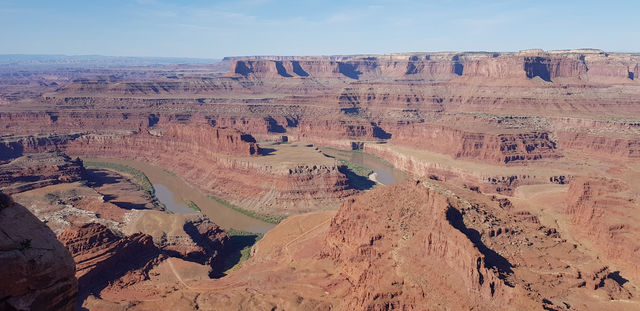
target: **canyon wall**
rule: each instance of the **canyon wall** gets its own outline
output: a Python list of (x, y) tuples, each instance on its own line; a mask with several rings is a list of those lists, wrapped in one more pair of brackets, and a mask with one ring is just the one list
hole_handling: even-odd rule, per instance
[(410, 123), (404, 126), (395, 128), (385, 127), (393, 134), (392, 143), (448, 155), (455, 158), (468, 159), (504, 164), (518, 162), (561, 157), (556, 148), (556, 143), (550, 139), (548, 132), (524, 132), (512, 134), (501, 134), (481, 133), (465, 131), (449, 127), (426, 124), (419, 124)]
[(604, 256), (627, 271), (634, 280), (640, 280), (640, 244), (633, 233), (637, 231), (637, 214), (632, 211), (638, 209), (638, 202), (633, 198), (629, 199), (630, 186), (621, 180), (605, 178), (595, 178), (579, 177), (571, 181), (566, 201), (565, 212), (570, 218), (576, 233), (581, 237), (591, 240)]
[(599, 50), (578, 50), (545, 52), (541, 50), (528, 50), (515, 53), (491, 53), (487, 52), (467, 53), (453, 53), (401, 54), (343, 57), (339, 59), (331, 59), (320, 57), (302, 57), (280, 58), (276, 57), (246, 58), (238, 58), (230, 60), (230, 70), (228, 75), (232, 77), (269, 78), (325, 78), (329, 77), (355, 79), (421, 79), (447, 81), (457, 77), (470, 78), (482, 78), (523, 80), (538, 77), (545, 81), (551, 81), (557, 78), (587, 79), (592, 81), (614, 79), (621, 81), (634, 80), (639, 58), (629, 55), (609, 54)]
[[(286, 215), (291, 213), (338, 205), (338, 200), (355, 192), (350, 188), (344, 174), (340, 171), (341, 165), (333, 160), (330, 164), (307, 163), (292, 165), (267, 164), (260, 161), (260, 149), (253, 137), (233, 129), (204, 125), (172, 125), (165, 128), (142, 129), (132, 133), (54, 135), (50, 137), (17, 137), (4, 143), (6, 156), (15, 157), (31, 152), (40, 152), (50, 150), (61, 150), (74, 156), (123, 158), (144, 161), (155, 164), (172, 171), (204, 191), (223, 198), (241, 207), (268, 214)], [(302, 201), (310, 204), (301, 205)]]
[(81, 300), (85, 299), (88, 294), (97, 294), (107, 286), (113, 286), (112, 282), (117, 280), (122, 283), (115, 286), (124, 286), (135, 283), (145, 278), (145, 272), (149, 270), (160, 253), (158, 248), (154, 245), (151, 236), (139, 233), (130, 236), (118, 237), (103, 225), (95, 223), (89, 223), (76, 227), (71, 227), (61, 234), (58, 238), (62, 244), (68, 248), (76, 264), (75, 274), (78, 280), (81, 291)]
[[(340, 164), (324, 165), (305, 164), (290, 166), (268, 165), (251, 158), (258, 156), (257, 147), (254, 142), (243, 141), (243, 134), (220, 135), (216, 146), (201, 145), (197, 140), (171, 137), (164, 134), (160, 137), (150, 134), (141, 133), (122, 137), (107, 135), (94, 135), (84, 136), (68, 144), (65, 149), (69, 154), (97, 157), (119, 157), (150, 162), (172, 171), (207, 193), (213, 194), (244, 208), (268, 214), (285, 214), (312, 209), (322, 205), (333, 206), (342, 197), (352, 194), (345, 176), (339, 170)], [(191, 133), (205, 137), (211, 137), (205, 134), (208, 129), (219, 131), (207, 126), (192, 128)], [(237, 150), (232, 157), (229, 152)], [(302, 201), (310, 204), (299, 205)]]
[(580, 152), (601, 157), (609, 158), (614, 157), (622, 159), (635, 159), (640, 158), (640, 138), (634, 137), (613, 137), (610, 135), (600, 135), (581, 132), (566, 131), (558, 133), (559, 142), (563, 149), (569, 150), (575, 152)]

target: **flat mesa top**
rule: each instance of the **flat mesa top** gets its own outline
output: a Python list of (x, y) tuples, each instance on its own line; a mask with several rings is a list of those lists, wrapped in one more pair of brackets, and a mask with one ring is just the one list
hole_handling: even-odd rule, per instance
[[(326, 156), (316, 148), (313, 144), (301, 142), (294, 142), (290, 143), (263, 143), (259, 145), (262, 150), (263, 156), (259, 157), (259, 162), (265, 165), (270, 165), (276, 167), (289, 167), (299, 165), (321, 165), (332, 166), (336, 164), (336, 160)], [(258, 162), (258, 158), (246, 158), (246, 160)]]

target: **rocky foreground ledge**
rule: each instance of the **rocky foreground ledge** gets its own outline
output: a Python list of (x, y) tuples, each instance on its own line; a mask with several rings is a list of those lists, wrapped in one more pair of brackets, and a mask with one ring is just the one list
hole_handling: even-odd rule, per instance
[(75, 277), (75, 265), (70, 253), (56, 238), (55, 234), (44, 224), (24, 207), (13, 202), (11, 198), (4, 194), (0, 193), (0, 267), (0, 309), (5, 310), (75, 310), (78, 288), (78, 283)]

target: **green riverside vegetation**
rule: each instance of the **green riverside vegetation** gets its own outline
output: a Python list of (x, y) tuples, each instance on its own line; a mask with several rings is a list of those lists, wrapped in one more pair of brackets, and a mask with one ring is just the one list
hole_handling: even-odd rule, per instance
[(148, 194), (151, 199), (153, 204), (162, 209), (168, 211), (163, 204), (159, 202), (155, 195), (155, 190), (152, 184), (146, 175), (141, 171), (127, 165), (109, 162), (88, 161), (84, 160), (83, 162), (85, 166), (90, 166), (108, 169), (112, 170), (125, 175), (130, 176), (130, 180), (139, 186), (144, 191)]
[(351, 171), (360, 176), (369, 178), (368, 177), (372, 172), (372, 170), (363, 166), (361, 166), (350, 161), (342, 159), (336, 159), (339, 161), (343, 164), (347, 166)]
[(286, 218), (286, 216), (282, 216), (267, 214), (260, 213), (244, 209), (237, 206), (223, 199), (210, 195), (208, 197), (227, 207), (245, 215), (265, 222), (273, 224), (277, 224)]
[(144, 173), (132, 167), (125, 165), (116, 163), (106, 162), (83, 161), (85, 166), (91, 166), (104, 168), (113, 170), (119, 172), (124, 173), (131, 176), (133, 181), (137, 184), (142, 187), (142, 189), (150, 194), (154, 194), (155, 192), (152, 184)]
[(196, 212), (201, 212), (201, 210), (198, 206), (197, 204), (192, 201), (186, 201), (186, 203), (187, 207), (195, 211)]

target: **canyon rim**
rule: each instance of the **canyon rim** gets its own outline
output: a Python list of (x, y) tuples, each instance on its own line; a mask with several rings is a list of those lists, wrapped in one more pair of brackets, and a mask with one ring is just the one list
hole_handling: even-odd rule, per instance
[[(0, 2), (0, 37), (6, 38), (0, 48), (0, 310), (325, 310), (640, 310), (640, 53), (631, 22), (639, 4), (582, 1), (580, 5), (547, 1), (370, 1), (299, 1), (292, 5), (283, 0), (186, 2), (170, 0), (70, 2)], [(403, 52), (437, 49), (444, 52)]]

